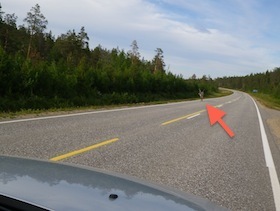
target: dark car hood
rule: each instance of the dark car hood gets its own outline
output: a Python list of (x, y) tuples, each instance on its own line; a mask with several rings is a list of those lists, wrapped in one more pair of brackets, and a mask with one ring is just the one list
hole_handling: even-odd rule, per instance
[[(56, 210), (128, 210), (185, 210), (225, 210), (225, 209), (210, 202), (210, 201), (187, 194), (158, 186), (129, 177), (104, 171), (99, 169), (55, 163), (37, 160), (26, 159), (15, 157), (0, 156), (0, 194), (13, 197), (45, 208)], [(116, 194), (118, 197), (114, 199), (109, 198), (110, 194)]]

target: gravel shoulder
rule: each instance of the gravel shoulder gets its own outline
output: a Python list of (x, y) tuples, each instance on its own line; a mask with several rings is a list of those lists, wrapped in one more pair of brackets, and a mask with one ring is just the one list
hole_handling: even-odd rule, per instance
[(274, 141), (276, 144), (279, 150), (279, 154), (280, 152), (280, 112), (279, 110), (271, 109), (265, 106), (258, 102), (258, 104), (262, 111), (262, 117), (263, 119), (267, 124), (271, 133), (272, 134), (273, 134)]
[(280, 117), (278, 118), (273, 118), (267, 119), (267, 123), (270, 129), (272, 134), (275, 136), (275, 140), (277, 145), (280, 151)]

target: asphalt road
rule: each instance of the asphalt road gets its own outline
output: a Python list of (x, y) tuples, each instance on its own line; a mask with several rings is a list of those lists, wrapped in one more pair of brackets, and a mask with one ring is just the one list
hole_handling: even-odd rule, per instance
[[(259, 121), (254, 103), (248, 95), (240, 92), (236, 92), (232, 95), (220, 98), (193, 101), (152, 106), (138, 107), (109, 110), (36, 119), (30, 119), (0, 122), (0, 154), (21, 156), (51, 160), (50, 159), (96, 167), (132, 176), (172, 187), (210, 200), (232, 210), (275, 210), (275, 196), (272, 191), (271, 178), (265, 158)], [(215, 106), (219, 105), (227, 114), (223, 119), (236, 135), (231, 139), (218, 123), (210, 127), (208, 116), (205, 110), (206, 103)], [(264, 125), (278, 175), (280, 168), (280, 152), (265, 120)], [(261, 115), (265, 112), (259, 105)], [(102, 146), (96, 146), (97, 143), (103, 143)], [(57, 157), (64, 154), (64, 157)]]

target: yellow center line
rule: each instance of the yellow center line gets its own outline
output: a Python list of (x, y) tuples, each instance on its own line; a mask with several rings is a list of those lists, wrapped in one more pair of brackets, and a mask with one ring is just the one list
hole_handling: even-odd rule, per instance
[(114, 138), (114, 139), (107, 140), (93, 145), (82, 149), (73, 151), (66, 154), (61, 155), (56, 157), (51, 158), (50, 160), (53, 161), (57, 161), (68, 158), (69, 157), (79, 154), (89, 151), (93, 149), (95, 149), (102, 146), (115, 142), (119, 140), (118, 138)]
[[(177, 118), (163, 123), (161, 124), (162, 126), (170, 124), (181, 120), (186, 119), (188, 118), (196, 115), (206, 111), (205, 109), (198, 111), (191, 114), (188, 114), (188, 115)], [(225, 104), (220, 104), (215, 106), (213, 107), (221, 107)]]
[(188, 114), (188, 115), (177, 118), (163, 123), (161, 124), (162, 126), (166, 125), (179, 121), (190, 117), (201, 113), (207, 110), (204, 109), (199, 111), (198, 111), (191, 114)]

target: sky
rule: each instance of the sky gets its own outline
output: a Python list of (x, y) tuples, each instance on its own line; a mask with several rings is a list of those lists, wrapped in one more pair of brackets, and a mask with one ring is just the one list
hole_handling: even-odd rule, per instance
[(161, 48), (164, 53), (164, 59), (167, 70), (175, 74), (188, 78), (194, 74), (198, 77), (205, 75), (213, 78), (227, 76), (242, 76), (254, 73), (264, 72), (280, 66), (280, 18), (279, 14), (280, 0), (58, 0), (1, 0), (2, 10), (9, 14), (15, 13), (18, 18), (17, 24), (22, 25), (27, 13), (37, 3), (41, 6), (41, 11), (48, 21), (47, 32), (51, 31), (56, 37), (73, 29), (78, 33), (83, 25), (90, 39), (90, 48), (93, 49), (100, 44), (104, 48), (111, 49), (116, 47), (128, 51), (133, 40), (137, 41), (141, 56), (150, 61), (154, 56), (156, 48)]

